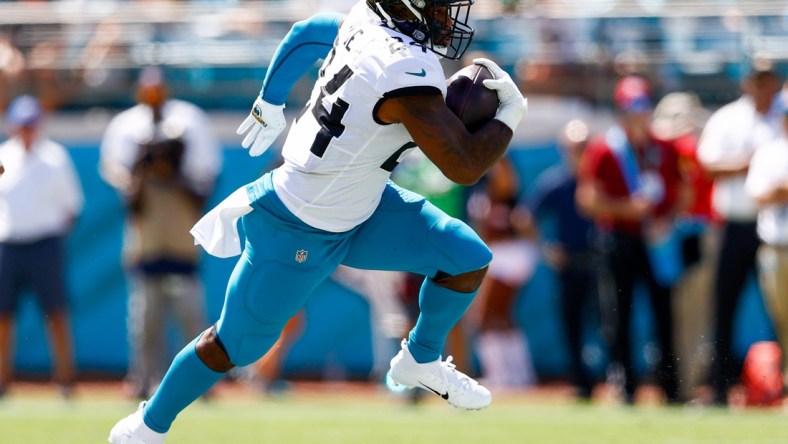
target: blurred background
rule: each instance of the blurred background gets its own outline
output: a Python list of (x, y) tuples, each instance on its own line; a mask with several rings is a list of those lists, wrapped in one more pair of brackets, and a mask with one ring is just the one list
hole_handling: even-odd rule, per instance
[[(85, 207), (67, 243), (67, 282), (78, 379), (102, 378), (119, 379), (125, 375), (130, 361), (126, 324), (128, 289), (121, 256), (125, 210), (121, 197), (99, 177), (99, 146), (110, 119), (122, 110), (134, 105), (138, 75), (146, 65), (161, 67), (172, 97), (192, 102), (207, 112), (222, 145), (223, 165), (206, 209), (276, 164), (283, 135), (262, 158), (250, 158), (234, 132), (259, 92), (266, 68), (279, 42), (293, 23), (318, 11), (346, 11), (354, 2), (347, 0), (252, 1), (228, 0), (159, 1), (63, 0), (59, 1), (0, 1), (0, 113), (21, 93), (39, 96), (46, 114), (45, 127), (48, 136), (66, 147), (76, 167), (85, 196)], [(638, 72), (651, 81), (655, 101), (673, 91), (693, 91), (709, 113), (740, 96), (740, 86), (754, 58), (767, 59), (784, 79), (788, 71), (788, 4), (767, 0), (478, 0), (472, 9), (472, 24), (477, 30), (471, 50), (486, 53), (515, 77), (529, 100), (529, 114), (512, 141), (509, 157), (518, 178), (517, 199), (529, 200), (540, 173), (560, 163), (559, 131), (571, 119), (583, 119), (593, 131), (604, 129), (615, 120), (611, 96), (617, 77)], [(282, 376), (288, 379), (367, 380), (374, 366), (371, 312), (369, 300), (348, 285), (332, 280), (321, 286), (306, 306), (304, 329), (283, 359)], [(539, 257), (526, 284), (519, 288), (513, 310), (517, 324), (525, 333), (537, 382), (561, 381), (570, 373), (568, 344), (562, 335), (556, 273)], [(35, 299), (27, 298), (19, 312), (14, 357), (17, 378), (45, 378), (51, 367), (46, 334)], [(742, 359), (752, 343), (774, 339), (774, 333), (753, 275), (737, 314), (733, 349)], [(203, 256), (198, 269), (204, 284), (208, 319), (219, 318), (225, 285), (236, 260)], [(639, 373), (647, 374), (654, 350), (654, 327), (647, 300), (639, 293), (634, 302), (633, 341)], [(592, 303), (583, 330), (583, 358), (598, 379), (604, 380), (607, 353)], [(308, 97), (317, 67), (295, 86), (286, 104), (289, 118), (295, 118)], [(479, 370), (479, 362), (471, 352), (469, 374)], [(182, 340), (174, 331), (169, 338), (174, 352)], [(447, 76), (462, 66), (460, 62), (445, 64)], [(545, 221), (541, 229), (548, 233), (555, 222)], [(462, 337), (473, 342), (472, 332)]]

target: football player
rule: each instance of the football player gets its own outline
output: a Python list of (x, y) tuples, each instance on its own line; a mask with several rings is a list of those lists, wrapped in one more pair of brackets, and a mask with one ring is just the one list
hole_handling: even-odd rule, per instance
[[(272, 91), (275, 85), (291, 85), (319, 56), (325, 58), (307, 106), (290, 131), (283, 148), (284, 164), (235, 192), (202, 219), (191, 232), (210, 254), (224, 257), (242, 254), (228, 284), (221, 319), (179, 352), (154, 396), (110, 431), (110, 443), (160, 443), (178, 414), (235, 366), (252, 364), (271, 347), (285, 323), (305, 304), (314, 289), (342, 263), (355, 268), (416, 272), (425, 276), (420, 295), (420, 318), (391, 363), (390, 374), (393, 383), (430, 390), (457, 407), (480, 410), (491, 403), (490, 392), (440, 357), (446, 336), (472, 302), (492, 256), (489, 249), (469, 226), (439, 210), (423, 198), (388, 181), (400, 159), (418, 145), (449, 179), (464, 185), (475, 183), (504, 153), (526, 110), (526, 101), (510, 77), (487, 58), (474, 61), (488, 67), (496, 77), (484, 85), (497, 91), (501, 105), (495, 118), (471, 135), (445, 104), (446, 80), (438, 57), (457, 59), (465, 53), (474, 31), (467, 23), (472, 0), (370, 0), (357, 3), (346, 16), (324, 15), (296, 24), (282, 43), (269, 68), (262, 92), (240, 132), (249, 131), (243, 145), (251, 146), (251, 155), (262, 153), (286, 124), (281, 112), (288, 90)], [(240, 216), (246, 236), (241, 247), (234, 221)]]

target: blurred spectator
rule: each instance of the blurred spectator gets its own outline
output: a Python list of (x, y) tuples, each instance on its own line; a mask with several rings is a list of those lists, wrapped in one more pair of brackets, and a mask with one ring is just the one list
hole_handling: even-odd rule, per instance
[(4, 394), (12, 377), (12, 342), (13, 317), (24, 289), (33, 290), (45, 315), (52, 347), (54, 379), (60, 386), (64, 396), (70, 396), (74, 378), (72, 335), (70, 330), (65, 279), (65, 240), (83, 206), (83, 195), (74, 166), (64, 147), (46, 137), (40, 130), (42, 111), (38, 100), (30, 96), (21, 96), (13, 101), (7, 113), (7, 123), (11, 138), (0, 146), (0, 163), (3, 169), (0, 178), (0, 396)]
[(714, 287), (714, 345), (715, 351), (710, 372), (710, 379), (716, 404), (727, 404), (727, 391), (738, 381), (741, 370), (742, 361), (734, 355), (732, 347), (734, 319), (742, 291), (749, 275), (756, 270), (756, 255), (760, 242), (756, 233), (756, 217), (757, 211), (755, 201), (745, 193), (744, 185), (751, 158), (757, 149), (771, 143), (780, 135), (781, 127), (777, 114), (771, 112), (774, 98), (780, 86), (778, 77), (770, 65), (759, 62), (753, 65), (752, 70), (743, 83), (743, 95), (737, 100), (721, 108), (712, 115), (703, 131), (698, 150), (698, 158), (708, 173), (714, 180), (712, 204), (714, 210), (722, 220), (721, 235)]
[(514, 307), (519, 292), (533, 275), (538, 261), (538, 248), (535, 240), (536, 234), (531, 223), (521, 218), (530, 218), (529, 213), (516, 210), (519, 182), (509, 158), (503, 157), (493, 167), (468, 199), (468, 214), (472, 224), (493, 252), (493, 257), (474, 304), (478, 311), (478, 336), (476, 340), (476, 350), (481, 364), (482, 376), (490, 389), (500, 389), (531, 386), (537, 381), (525, 335), (518, 326), (514, 314)]
[(708, 307), (711, 303), (711, 289), (717, 232), (711, 207), (712, 180), (708, 177), (697, 159), (697, 145), (699, 134), (708, 116), (696, 94), (689, 92), (674, 92), (663, 97), (655, 107), (652, 131), (657, 138), (673, 144), (679, 156), (679, 165), (692, 190), (691, 202), (686, 211), (678, 215), (677, 222), (678, 235), (681, 247), (681, 259), (682, 273), (674, 288), (674, 306), (676, 353), (679, 364), (679, 376), (681, 396), (685, 399), (692, 399), (694, 389), (702, 385), (709, 364), (712, 344), (710, 339), (711, 313), (707, 310), (699, 310), (698, 307)]
[(557, 225), (553, 236), (543, 235), (543, 255), (548, 265), (557, 272), (560, 286), (560, 303), (564, 334), (569, 348), (571, 380), (580, 399), (587, 400), (591, 398), (595, 381), (590, 371), (583, 361), (583, 350), (584, 314), (589, 313), (594, 296), (594, 256), (591, 241), (594, 236), (593, 223), (578, 212), (575, 200), (578, 167), (589, 138), (589, 128), (583, 120), (572, 120), (563, 127), (558, 137), (563, 163), (542, 173), (537, 180), (534, 196), (528, 207), (538, 221), (551, 216)]
[(122, 194), (128, 209), (127, 227), (124, 249), (130, 287), (128, 328), (132, 353), (129, 381), (133, 384), (135, 396), (144, 399), (159, 382), (166, 367), (166, 322), (170, 313), (174, 314), (180, 325), (184, 339), (196, 336), (206, 325), (202, 286), (197, 273), (199, 254), (188, 231), (199, 218), (221, 167), (221, 147), (204, 112), (192, 104), (169, 97), (162, 71), (155, 67), (147, 67), (141, 73), (136, 97), (138, 104), (116, 116), (110, 123), (102, 140), (100, 167), (103, 178)]
[(760, 279), (777, 338), (782, 350), (782, 371), (784, 379), (788, 379), (788, 88), (778, 101), (784, 132), (780, 137), (771, 143), (758, 149), (752, 158), (746, 181), (746, 190), (756, 201), (760, 208), (757, 221), (757, 232), (763, 243), (758, 253)]
[(581, 161), (576, 198), (581, 209), (596, 220), (600, 235), (600, 242), (610, 286), (601, 293), (604, 328), (610, 341), (611, 376), (615, 384), (622, 386), (625, 403), (634, 403), (637, 384), (630, 339), (631, 318), (635, 283), (643, 279), (648, 288), (661, 355), (656, 370), (657, 380), (668, 402), (677, 402), (679, 397), (677, 367), (674, 353), (671, 284), (674, 278), (673, 257), (662, 258), (663, 254), (670, 253), (673, 217), (679, 210), (686, 187), (680, 174), (675, 149), (654, 139), (650, 132), (652, 106), (650, 85), (643, 77), (630, 75), (618, 80), (614, 92), (614, 102), (619, 113), (619, 126), (615, 126), (590, 141)]

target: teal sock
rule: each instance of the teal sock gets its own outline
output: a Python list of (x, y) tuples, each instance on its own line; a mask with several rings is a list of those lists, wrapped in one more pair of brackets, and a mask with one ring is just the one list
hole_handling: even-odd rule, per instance
[(178, 353), (160, 385), (153, 396), (146, 404), (143, 417), (145, 424), (154, 431), (161, 433), (167, 432), (178, 414), (195, 400), (206, 392), (226, 374), (208, 368), (197, 356), (195, 347), (199, 336)]
[(467, 293), (461, 293), (437, 285), (427, 278), (421, 288), (419, 300), (420, 314), (415, 326), (409, 335), (408, 349), (416, 361), (420, 363), (432, 362), (440, 358), (447, 337), (450, 331), (466, 312), (477, 292)]

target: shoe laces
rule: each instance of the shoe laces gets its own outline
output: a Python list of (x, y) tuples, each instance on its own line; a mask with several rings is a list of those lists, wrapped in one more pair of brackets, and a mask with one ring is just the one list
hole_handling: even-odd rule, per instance
[(453, 362), (453, 356), (448, 356), (445, 361), (440, 362), (441, 374), (441, 378), (446, 385), (450, 385), (464, 391), (468, 390), (472, 384), (471, 382), (471, 378), (456, 369), (456, 366)]

